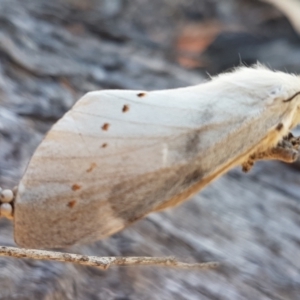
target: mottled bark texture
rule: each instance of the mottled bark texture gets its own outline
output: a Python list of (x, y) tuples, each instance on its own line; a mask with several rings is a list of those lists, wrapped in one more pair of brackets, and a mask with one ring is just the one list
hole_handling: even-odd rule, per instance
[[(259, 60), (277, 68), (300, 72), (299, 56), (300, 48), (298, 36), (280, 12), (259, 1), (134, 0), (130, 1), (114, 0), (0, 0), (0, 186), (11, 188), (18, 182), (30, 157), (46, 131), (84, 92), (105, 88), (119, 88), (154, 89), (176, 87), (200, 83), (207, 71), (214, 73), (239, 64), (240, 60), (250, 63)], [(102, 271), (95, 268), (54, 262), (0, 257), (0, 299), (104, 299), (132, 300), (151, 299), (212, 299), (233, 300), (300, 299), (300, 202), (299, 172), (281, 163), (259, 161), (247, 176), (236, 170), (221, 178), (192, 200), (177, 208), (152, 215), (111, 238), (92, 244), (65, 250), (86, 255), (109, 256), (174, 256), (188, 262), (220, 261), (223, 265), (222, 269), (205, 271), (168, 269), (151, 267), (117, 268)], [(177, 56), (175, 45), (182, 29), (188, 22), (199, 23), (212, 20), (232, 25), (239, 30), (221, 32), (205, 52), (196, 54), (196, 58), (204, 66), (190, 72), (173, 63)], [(0, 219), (0, 246), (14, 246), (11, 222)]]

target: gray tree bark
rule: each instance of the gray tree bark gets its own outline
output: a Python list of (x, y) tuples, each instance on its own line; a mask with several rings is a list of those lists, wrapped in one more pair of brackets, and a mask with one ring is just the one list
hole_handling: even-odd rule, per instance
[[(260, 300), (273, 299), (300, 299), (300, 199), (299, 172), (281, 163), (269, 162), (257, 164), (249, 174), (245, 175), (239, 170), (234, 170), (214, 183), (200, 194), (180, 207), (152, 215), (110, 238), (95, 243), (63, 250), (80, 254), (100, 256), (175, 256), (183, 261), (194, 262), (219, 261), (223, 266), (217, 270), (183, 270), (152, 267), (117, 267), (104, 271), (95, 268), (55, 262), (0, 258), (0, 299), (105, 299), (131, 300), (152, 299), (216, 299), (229, 300), (252, 299)], [(217, 17), (227, 21), (232, 14), (235, 23), (253, 24), (257, 12), (272, 12), (273, 17), (281, 14), (258, 2), (242, 1), (245, 7), (232, 0), (218, 5), (213, 1), (174, 1), (68, 0), (0, 0), (0, 186), (11, 188), (19, 181), (31, 155), (50, 126), (67, 111), (80, 96), (89, 91), (103, 88), (140, 89), (155, 89), (176, 87), (196, 84), (202, 81), (205, 73), (184, 70), (172, 62), (173, 54), (170, 50), (178, 28), (189, 18), (198, 17), (205, 13), (207, 18)], [(0, 219), (0, 246), (14, 246), (12, 223)], [(280, 68), (287, 64), (284, 59), (280, 60)], [(264, 57), (265, 52), (258, 52), (257, 58)], [(296, 58), (299, 44), (293, 48)], [(220, 70), (218, 63), (211, 69)], [(214, 52), (206, 52), (213, 57)], [(267, 47), (265, 43), (258, 47)], [(287, 35), (294, 35), (287, 30)]]

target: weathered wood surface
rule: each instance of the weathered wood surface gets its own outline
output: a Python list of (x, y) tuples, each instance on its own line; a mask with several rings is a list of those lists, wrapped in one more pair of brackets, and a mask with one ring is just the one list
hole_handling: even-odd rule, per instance
[[(250, 174), (245, 175), (238, 170), (234, 170), (213, 184), (192, 200), (179, 207), (162, 213), (154, 214), (112, 237), (94, 244), (77, 247), (67, 250), (87, 255), (162, 256), (175, 256), (183, 260), (197, 262), (216, 260), (223, 263), (223, 267), (216, 271), (193, 271), (146, 267), (114, 268), (105, 272), (94, 268), (51, 262), (0, 258), (0, 299), (133, 299), (215, 299), (229, 300), (252, 299), (258, 300), (275, 299), (300, 299), (300, 175), (298, 171), (283, 164), (269, 162), (257, 164)], [(213, 16), (217, 10), (213, 1), (204, 1), (193, 10), (194, 1), (173, 1), (152, 1), (148, 12), (143, 8), (146, 2), (139, 0), (125, 2), (114, 0), (101, 1), (59, 0), (46, 1), (22, 0), (0, 0), (0, 182), (2, 186), (11, 187), (18, 182), (29, 158), (49, 127), (85, 92), (102, 88), (127, 88), (150, 89), (165, 88), (195, 84), (202, 80), (203, 76), (190, 71), (186, 71), (167, 61), (167, 49), (174, 35), (176, 20), (185, 21), (179, 12), (198, 13), (209, 10)], [(280, 43), (297, 58), (299, 43), (288, 25), (283, 30), (286, 34)], [(0, 220), (0, 245), (14, 246), (11, 223)], [(276, 62), (280, 68), (291, 65), (295, 71), (300, 71), (299, 62), (283, 54), (280, 60)], [(228, 1), (229, 10), (220, 15), (228, 19), (228, 11), (243, 12), (234, 1)], [(256, 50), (270, 48), (279, 55), (271, 40), (254, 46)], [(259, 10), (253, 2), (247, 12), (250, 16)], [(171, 7), (178, 15), (168, 16)], [(261, 50), (256, 57), (260, 58), (267, 54)], [(214, 70), (220, 70), (220, 65), (209, 65)], [(157, 21), (152, 21), (151, 14), (157, 14)], [(244, 22), (250, 24), (252, 20), (246, 18)], [(148, 28), (152, 29), (145, 34), (141, 33)], [(244, 21), (236, 16), (237, 23)], [(250, 1), (243, 1), (247, 7)], [(213, 58), (214, 52), (207, 52)], [(226, 7), (220, 3), (219, 9)]]

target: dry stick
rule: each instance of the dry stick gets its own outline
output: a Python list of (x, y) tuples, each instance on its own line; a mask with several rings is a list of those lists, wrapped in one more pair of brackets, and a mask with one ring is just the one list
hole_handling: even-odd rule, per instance
[[(76, 263), (81, 265), (94, 266), (104, 270), (108, 269), (111, 265), (120, 266), (154, 266), (173, 267), (185, 269), (212, 269), (217, 267), (220, 265), (214, 262), (204, 263), (185, 263), (177, 261), (174, 257), (102, 257), (90, 256), (75, 254), (58, 252), (50, 251), (29, 249), (10, 247), (0, 246), (0, 256), (19, 258), (24, 258), (40, 260), (50, 260), (55, 261)], [(0, 187), (0, 212), (1, 210), (1, 206), (8, 203), (1, 204), (2, 195)], [(11, 214), (2, 215), (4, 216), (13, 218), (12, 211)], [(12, 202), (13, 198), (9, 200)]]
[(57, 252), (41, 250), (37, 250), (20, 248), (0, 246), (0, 256), (5, 256), (17, 258), (26, 258), (40, 260), (50, 260), (55, 261), (76, 263), (78, 264), (90, 266), (95, 266), (101, 269), (106, 270), (112, 265), (119, 266), (154, 266), (173, 267), (185, 269), (213, 269), (218, 267), (219, 263), (212, 262), (206, 263), (185, 263), (177, 261), (175, 258), (171, 257), (100, 257), (66, 253)]

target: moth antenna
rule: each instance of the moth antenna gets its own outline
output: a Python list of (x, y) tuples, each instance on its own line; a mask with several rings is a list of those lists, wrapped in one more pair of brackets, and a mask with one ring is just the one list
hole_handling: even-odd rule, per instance
[(298, 91), (298, 92), (294, 94), (294, 95), (289, 98), (285, 100), (282, 101), (284, 102), (289, 102), (293, 100), (293, 99), (299, 95), (300, 95), (300, 91)]

